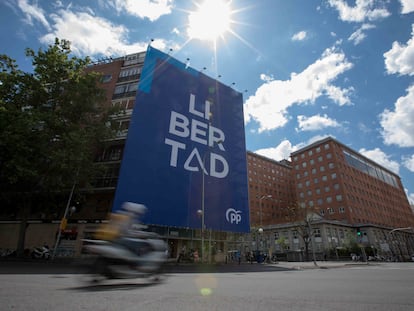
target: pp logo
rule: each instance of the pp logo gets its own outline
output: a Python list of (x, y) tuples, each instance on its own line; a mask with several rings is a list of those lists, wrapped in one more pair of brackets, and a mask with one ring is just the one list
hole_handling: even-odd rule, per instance
[(241, 221), (241, 211), (238, 211), (232, 208), (228, 208), (226, 212), (226, 218), (227, 222), (231, 223), (232, 224), (239, 224)]

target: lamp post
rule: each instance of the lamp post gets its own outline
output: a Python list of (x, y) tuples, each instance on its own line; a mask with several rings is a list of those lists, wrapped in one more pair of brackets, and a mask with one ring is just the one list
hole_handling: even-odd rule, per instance
[(272, 198), (272, 195), (268, 194), (267, 194), (259, 197), (259, 206), (260, 208), (259, 213), (260, 225), (257, 231), (258, 231), (257, 237), (256, 240), (256, 249), (257, 247), (256, 253), (258, 257), (260, 252), (261, 247), (259, 247), (259, 235), (261, 236), (260, 239), (260, 244), (262, 244), (262, 237), (263, 231), (262, 212), (262, 200), (264, 199), (268, 199)]
[[(262, 228), (262, 200), (268, 198), (272, 198), (272, 195), (268, 195), (270, 194), (266, 195), (262, 195), (259, 199), (260, 213), (259, 217), (260, 215), (260, 228)], [(262, 230), (263, 232), (263, 229)]]
[[(210, 148), (214, 146), (214, 142), (213, 143), (207, 150), (204, 154), (202, 164), (202, 170), (201, 168), (202, 176), (202, 183), (201, 204), (201, 211), (199, 210), (196, 212), (200, 215), (201, 213), (201, 231), (202, 237), (201, 236), (202, 245), (202, 249), (201, 254), (202, 262), (204, 259), (204, 232), (206, 228), (205, 219), (205, 175), (209, 174), (205, 168), (205, 164), (207, 155)], [(210, 230), (210, 235), (209, 240), (210, 238), (209, 247), (209, 255), (208, 260), (210, 264), (211, 258), (211, 232)], [(215, 142), (218, 145), (224, 142), (220, 139)]]
[(74, 183), (71, 190), (67, 203), (64, 213), (64, 215), (60, 222), (59, 227), (58, 233), (53, 251), (52, 256), (52, 260), (55, 258), (56, 252), (60, 241), (62, 229), (63, 231), (66, 226), (67, 222), (67, 217), (69, 212), (70, 212), (70, 216), (73, 212), (77, 211), (76, 210), (75, 206), (70, 207), (70, 202), (71, 202), (74, 191), (76, 184), (76, 182), (74, 182)]
[(204, 229), (205, 225), (204, 214), (204, 205), (202, 202), (202, 209), (197, 210), (197, 213), (200, 217), (201, 215), (201, 231), (200, 229), (201, 235), (201, 255), (201, 262), (203, 262), (204, 258)]

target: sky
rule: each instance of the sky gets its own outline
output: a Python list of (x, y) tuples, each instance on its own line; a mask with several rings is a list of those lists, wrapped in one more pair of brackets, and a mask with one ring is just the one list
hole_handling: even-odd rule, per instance
[(16, 60), (21, 70), (32, 71), (30, 60), (23, 55), (25, 48), (44, 49), (57, 38), (69, 40), (74, 54), (81, 57), (88, 56), (96, 60), (144, 51), (149, 44), (243, 93), (247, 149), (275, 160), (289, 159), (291, 153), (328, 135), (399, 175), (410, 202), (414, 204), (414, 0), (207, 0), (97, 0), (93, 1), (15, 0), (0, 0), (0, 54), (6, 54)]

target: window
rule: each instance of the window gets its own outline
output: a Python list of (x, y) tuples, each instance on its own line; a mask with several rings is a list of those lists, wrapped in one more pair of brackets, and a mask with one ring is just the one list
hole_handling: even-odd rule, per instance
[(336, 201), (341, 202), (343, 200), (342, 195), (336, 195)]
[(339, 207), (339, 213), (345, 213), (345, 208), (343, 207)]
[(317, 147), (316, 150), (317, 153), (320, 153), (321, 149), (320, 147)]
[(326, 202), (328, 203), (332, 203), (332, 197), (328, 196), (327, 198), (326, 196)]
[(306, 168), (307, 167), (307, 163), (305, 162), (303, 162), (302, 165), (303, 168)]
[(135, 83), (124, 84), (116, 86), (115, 91), (114, 89), (114, 94), (119, 94), (131, 92), (136, 91), (138, 87), (138, 83), (137, 82), (133, 82)]
[(309, 150), (308, 153), (309, 156), (312, 156), (313, 152), (312, 150)]
[(328, 165), (329, 168), (332, 169), (335, 167), (334, 163), (330, 162)]
[(318, 159), (318, 162), (322, 162), (323, 161), (323, 157), (321, 156), (320, 156), (316, 159)]
[(320, 172), (324, 172), (325, 171), (325, 167), (323, 166), (320, 167)]
[(330, 148), (329, 144), (325, 144), (324, 147), (325, 151), (326, 150)]
[(113, 76), (109, 74), (107, 75), (103, 75), (101, 81), (103, 83), (107, 83), (111, 81), (112, 77)]
[(135, 67), (132, 67), (124, 69), (121, 70), (119, 77), (124, 77), (133, 76), (137, 75), (141, 73), (141, 67), (137, 67), (139, 66)]
[(314, 168), (311, 170), (312, 174), (316, 174), (316, 168)]
[(330, 153), (326, 154), (326, 158), (329, 159), (333, 158), (332, 157), (332, 155), (333, 154)]
[(318, 182), (318, 178), (314, 178), (314, 184), (317, 184)]
[(322, 181), (327, 181), (327, 176), (325, 175), (322, 176)]
[(329, 192), (330, 191), (330, 187), (328, 186), (327, 186), (324, 188), (325, 192)]
[(337, 174), (336, 173), (332, 173), (331, 176), (332, 179), (336, 179), (337, 178)]

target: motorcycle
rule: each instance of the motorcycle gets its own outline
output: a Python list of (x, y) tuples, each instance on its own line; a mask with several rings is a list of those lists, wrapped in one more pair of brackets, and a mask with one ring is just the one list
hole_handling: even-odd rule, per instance
[(129, 279), (142, 277), (158, 281), (162, 280), (162, 268), (167, 258), (167, 246), (165, 242), (159, 238), (155, 233), (150, 236), (145, 238), (133, 237), (121, 237), (115, 241), (99, 240), (83, 240), (83, 252), (90, 255), (90, 261), (87, 265), (87, 270), (86, 272), (88, 283), (97, 283), (106, 279)]
[(46, 260), (50, 259), (50, 250), (48, 246), (46, 245), (45, 245), (41, 247), (36, 247), (32, 250), (31, 254), (31, 258), (36, 259), (46, 259)]

